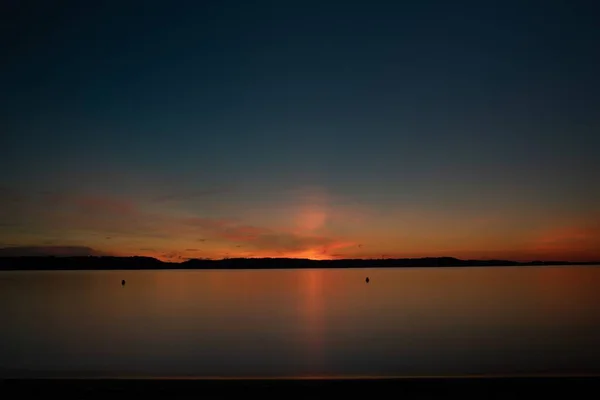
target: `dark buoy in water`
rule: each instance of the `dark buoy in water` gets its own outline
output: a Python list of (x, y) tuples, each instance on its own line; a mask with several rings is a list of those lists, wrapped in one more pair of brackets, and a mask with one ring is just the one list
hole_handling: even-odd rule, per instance
[(124, 279), (121, 281), (122, 286), (124, 286), (126, 282)]
[(365, 282), (368, 283), (369, 283), (370, 280), (369, 277), (366, 277)]

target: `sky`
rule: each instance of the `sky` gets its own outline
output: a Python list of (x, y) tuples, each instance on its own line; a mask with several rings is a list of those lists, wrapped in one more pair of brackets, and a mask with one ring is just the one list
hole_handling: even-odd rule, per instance
[(449, 256), (461, 258), (532, 260), (600, 260), (600, 60), (596, 2), (590, 1), (307, 1), (120, 1), (92, 2), (7, 1), (0, 4), (0, 132), (0, 248), (15, 248), (22, 253), (140, 255), (175, 261), (196, 258), (255, 257), (362, 258)]

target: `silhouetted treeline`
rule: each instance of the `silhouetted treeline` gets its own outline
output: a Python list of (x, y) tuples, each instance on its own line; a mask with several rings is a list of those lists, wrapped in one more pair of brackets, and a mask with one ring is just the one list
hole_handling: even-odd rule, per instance
[(410, 267), (473, 267), (496, 266), (525, 266), (548, 265), (589, 265), (600, 264), (599, 262), (540, 261), (526, 262), (519, 262), (507, 260), (465, 260), (449, 257), (426, 258), (380, 259), (352, 259), (318, 260), (287, 258), (232, 258), (219, 260), (199, 259), (193, 259), (178, 263), (164, 262), (154, 258), (137, 256), (129, 257), (86, 256), (68, 257), (30, 257), (0, 257), (0, 270), (114, 270), (163, 269), (289, 269), (312, 268), (387, 268)]

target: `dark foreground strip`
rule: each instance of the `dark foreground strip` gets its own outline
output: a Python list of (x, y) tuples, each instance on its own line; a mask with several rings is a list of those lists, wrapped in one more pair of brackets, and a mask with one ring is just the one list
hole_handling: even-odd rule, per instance
[(92, 398), (114, 399), (118, 398), (141, 399), (158, 398), (202, 398), (247, 397), (289, 399), (303, 398), (310, 399), (352, 399), (360, 397), (368, 399), (381, 398), (415, 399), (430, 398), (446, 399), (450, 398), (467, 399), (509, 399), (524, 398), (529, 399), (560, 398), (573, 399), (600, 396), (600, 378), (579, 377), (545, 378), (447, 378), (336, 380), (206, 380), (90, 379), (16, 379), (0, 380), (0, 397), (7, 399), (35, 396), (39, 398), (48, 398), (56, 396), (60, 399), (73, 398), (83, 399)]

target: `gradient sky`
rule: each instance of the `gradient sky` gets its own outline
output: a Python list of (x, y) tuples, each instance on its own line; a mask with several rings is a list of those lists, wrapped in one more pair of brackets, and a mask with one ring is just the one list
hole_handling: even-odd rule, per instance
[(597, 23), (599, 7), (594, 1), (232, 1), (1, 2), (0, 83), (0, 247), (29, 247), (25, 251), (155, 256), (168, 261), (193, 257), (280, 256), (320, 258), (453, 256), (461, 258), (561, 259), (578, 260), (600, 259), (600, 35)]

